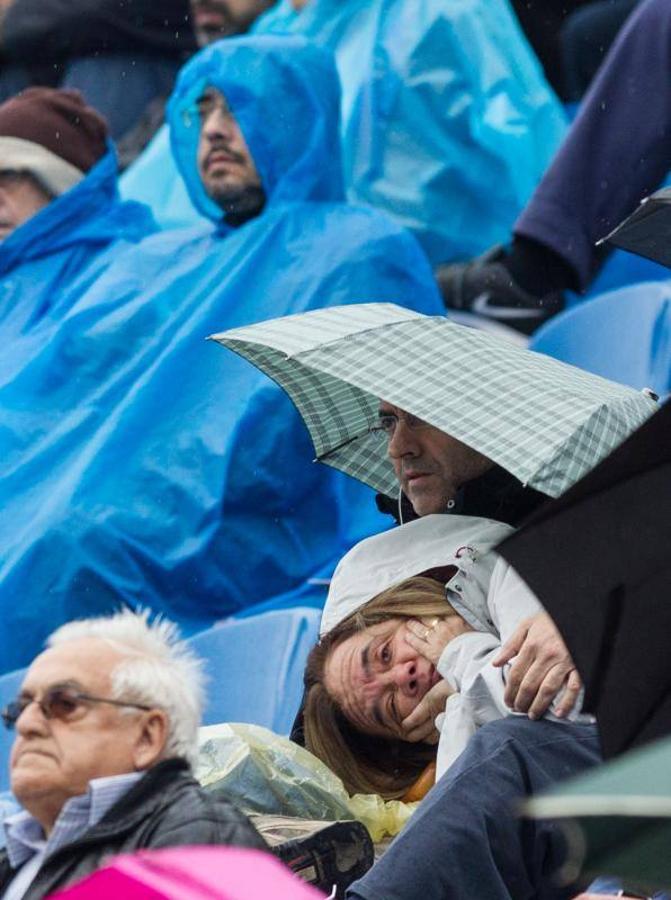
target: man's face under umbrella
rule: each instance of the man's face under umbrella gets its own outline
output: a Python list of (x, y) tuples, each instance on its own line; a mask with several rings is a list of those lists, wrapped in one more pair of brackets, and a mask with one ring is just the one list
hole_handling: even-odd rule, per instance
[(419, 516), (445, 512), (461, 486), (485, 472), (494, 465), (491, 460), (444, 432), (391, 404), (381, 401), (379, 411), (379, 425), (388, 437), (388, 452), (401, 488)]

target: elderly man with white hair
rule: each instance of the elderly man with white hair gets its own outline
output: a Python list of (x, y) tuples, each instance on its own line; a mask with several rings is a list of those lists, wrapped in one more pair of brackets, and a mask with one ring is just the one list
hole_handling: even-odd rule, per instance
[(24, 809), (4, 822), (7, 845), (0, 858), (0, 890), (3, 900), (39, 899), (96, 870), (112, 855), (137, 849), (199, 844), (223, 844), (262, 848), (266, 847), (246, 817), (227, 802), (205, 793), (189, 771), (196, 755), (203, 693), (201, 663), (179, 638), (176, 626), (166, 621), (149, 622), (147, 615), (125, 610), (109, 617), (75, 621), (60, 628), (49, 637), (46, 650), (35, 659), (27, 672), (18, 697), (1, 712), (6, 725), (17, 729), (10, 760), (12, 790)]

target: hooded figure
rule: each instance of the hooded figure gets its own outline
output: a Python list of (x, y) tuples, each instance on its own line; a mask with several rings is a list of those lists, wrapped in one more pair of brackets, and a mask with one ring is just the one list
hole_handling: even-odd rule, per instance
[[(565, 133), (565, 117), (507, 2), (493, 3), (488, 0), (413, 0), (310, 0), (299, 13), (286, 1), (256, 20), (254, 33), (297, 33), (334, 53), (343, 87), (341, 109), (345, 182), (348, 198), (386, 211), (416, 234), (432, 262), (468, 258), (509, 237), (511, 226), (540, 179)], [(167, 163), (167, 141), (160, 135), (122, 179), (124, 195), (148, 203), (163, 227), (193, 223), (194, 214)]]
[[(210, 221), (193, 230), (152, 235), (111, 269), (68, 311), (58, 332), (0, 393), (0, 453), (6, 473), (0, 485), (2, 563), (0, 567), (0, 659), (5, 670), (24, 664), (53, 626), (83, 613), (90, 615), (127, 603), (165, 612), (188, 632), (302, 586), (309, 577), (332, 565), (354, 541), (382, 527), (369, 490), (327, 467), (310, 464), (309, 436), (288, 396), (250, 364), (204, 340), (212, 332), (281, 315), (368, 299), (396, 301), (438, 315), (441, 303), (427, 261), (412, 237), (375, 211), (344, 205), (338, 139), (339, 84), (330, 56), (299, 38), (236, 38), (220, 42), (199, 53), (182, 72), (168, 109), (175, 157), (195, 203)], [(261, 213), (238, 227), (228, 224), (198, 177), (196, 160), (200, 130), (198, 103), (207, 87), (220, 91), (240, 128), (260, 178), (266, 202)]]
[[(122, 251), (156, 229), (149, 209), (134, 202), (122, 202), (118, 196), (116, 157), (108, 140), (106, 122), (75, 92), (33, 87), (0, 106), (0, 170), (30, 176), (44, 193), (46, 204), (12, 230), (0, 241), (0, 335), (5, 349), (0, 360), (0, 382), (19, 362), (33, 353), (33, 344), (24, 345), (30, 331), (37, 331), (37, 345), (55, 328), (69, 306)], [(0, 211), (1, 229), (5, 232), (17, 222), (7, 222), (4, 201)]]
[[(370, 690), (377, 678), (394, 681), (399, 694), (409, 690), (406, 667), (412, 663), (411, 675), (417, 681), (413, 702), (418, 703), (433, 684), (422, 680), (423, 668), (430, 662), (452, 691), (435, 723), (440, 736), (437, 758), (437, 778), (441, 777), (462, 752), (476, 728), (512, 713), (504, 701), (506, 669), (493, 667), (492, 660), (523, 619), (536, 615), (542, 608), (538, 600), (506, 562), (490, 551), (514, 531), (510, 526), (487, 519), (462, 516), (430, 515), (364, 540), (345, 555), (333, 574), (319, 632), (328, 647), (323, 683), (331, 691), (337, 683), (339, 692), (346, 691), (358, 719), (371, 697)], [(444, 642), (436, 637), (439, 652), (422, 641), (431, 639), (431, 627), (410, 621), (404, 625), (411, 633), (391, 638), (389, 662), (369, 658), (367, 675), (362, 682), (347, 649), (339, 658), (347, 660), (339, 675), (336, 650), (353, 638), (333, 639), (339, 627), (372, 600), (418, 576), (424, 576), (444, 584), (447, 616), (449, 606), (466, 624), (466, 630)], [(580, 715), (582, 692), (568, 719), (592, 725), (593, 717)], [(358, 632), (370, 627), (366, 615), (354, 626), (354, 640), (360, 643)], [(372, 620), (383, 620), (383, 609), (378, 606)], [(556, 699), (547, 717), (555, 720)], [(310, 685), (312, 663), (308, 663), (307, 681)], [(398, 607), (390, 604), (389, 620), (396, 619), (391, 610)], [(408, 653), (408, 641), (418, 656)], [(385, 696), (375, 701), (384, 706)]]

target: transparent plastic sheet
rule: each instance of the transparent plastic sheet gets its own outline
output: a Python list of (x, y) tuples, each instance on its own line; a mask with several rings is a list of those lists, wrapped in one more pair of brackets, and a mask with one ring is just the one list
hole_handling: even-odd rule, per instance
[(229, 799), (246, 812), (290, 816), (307, 819), (329, 820), (356, 819), (365, 825), (375, 843), (400, 831), (419, 804), (384, 800), (378, 795), (349, 795), (340, 779), (322, 762), (302, 747), (260, 726), (236, 723), (226, 723), (202, 728), (197, 778), (206, 788)]

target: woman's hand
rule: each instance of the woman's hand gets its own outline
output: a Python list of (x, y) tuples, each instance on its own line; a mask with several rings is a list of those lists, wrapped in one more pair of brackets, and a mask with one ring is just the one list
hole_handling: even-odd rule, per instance
[(433, 744), (439, 740), (439, 733), (435, 726), (435, 720), (438, 715), (445, 711), (445, 705), (448, 698), (454, 691), (446, 680), (442, 679), (428, 691), (417, 706), (402, 722), (402, 739), (411, 742), (418, 742), (422, 741)]
[[(436, 665), (446, 645), (457, 636), (473, 629), (458, 615), (443, 618), (407, 620), (405, 640), (409, 645), (432, 664)], [(446, 680), (442, 679), (428, 691), (417, 706), (402, 723), (403, 739), (412, 742), (424, 741), (430, 743), (436, 743), (440, 736), (435, 727), (435, 718), (445, 710), (446, 699), (455, 691)]]
[(451, 640), (460, 635), (474, 630), (464, 619), (456, 615), (443, 619), (438, 618), (432, 619), (408, 620), (406, 624), (407, 630), (406, 638), (409, 645), (435, 666), (438, 662), (444, 649)]

